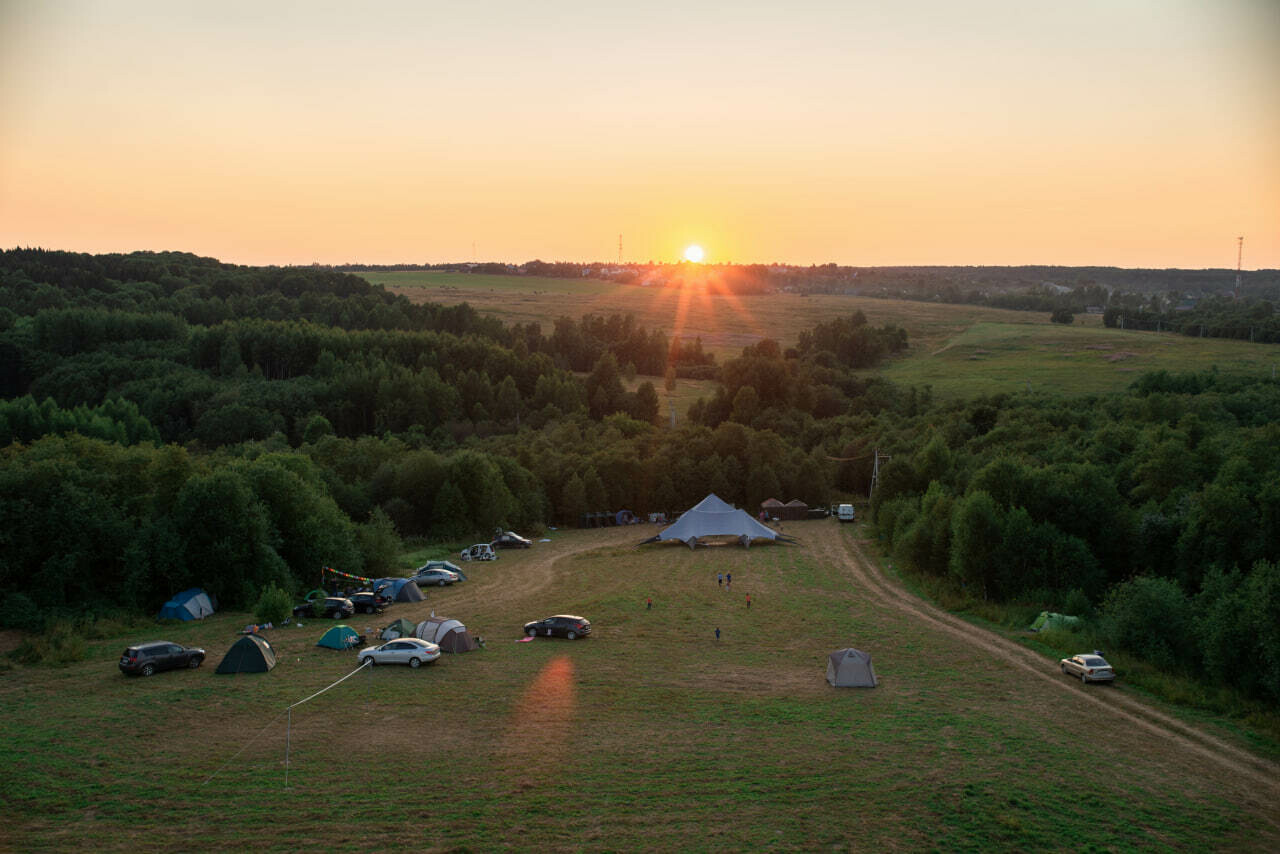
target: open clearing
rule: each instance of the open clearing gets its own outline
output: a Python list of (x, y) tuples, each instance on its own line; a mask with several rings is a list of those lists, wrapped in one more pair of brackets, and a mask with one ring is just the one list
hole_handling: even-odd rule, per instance
[[(327, 621), (271, 631), (282, 662), (272, 673), (229, 677), (212, 673), (246, 616), (223, 614), (199, 624), (157, 628), (153, 635), (207, 646), (211, 661), (202, 670), (126, 680), (114, 660), (131, 637), (92, 645), (89, 661), (65, 668), (13, 668), (1, 684), (5, 799), (14, 814), (0, 832), (0, 848), (147, 850), (227, 849), (442, 850), (542, 849), (569, 850), (885, 850), (1278, 849), (1277, 765), (1246, 752), (1224, 728), (1189, 724), (1146, 703), (1123, 684), (1085, 687), (1058, 674), (1054, 662), (933, 608), (907, 593), (868, 560), (855, 528), (820, 520), (784, 524), (799, 546), (685, 548), (677, 545), (636, 546), (652, 526), (554, 533), (554, 540), (466, 570), (471, 580), (452, 588), (431, 588), (424, 603), (394, 605), (376, 624), (435, 613), (461, 618), (489, 647), (418, 670), (385, 667), (363, 672), (293, 711), (288, 789), (285, 785), (285, 708), (353, 670), (355, 655), (314, 647)], [(872, 690), (833, 690), (824, 681), (826, 653), (849, 644), (871, 651), (882, 685)], [(596, 629), (588, 640), (515, 642), (522, 622), (560, 611), (587, 615)], [(716, 588), (719, 571), (733, 572), (733, 591)], [(376, 623), (359, 615), (351, 623), (361, 630)]]
[[(1268, 375), (1280, 362), (1280, 347), (1246, 342), (1104, 328), (1100, 315), (1079, 315), (1071, 326), (1050, 323), (1045, 313), (849, 296), (779, 294), (742, 297), (684, 289), (650, 288), (586, 280), (412, 272), (360, 274), (417, 302), (466, 303), (507, 323), (539, 322), (548, 336), (557, 317), (579, 318), (584, 314), (632, 314), (644, 327), (664, 329), (669, 337), (697, 338), (721, 360), (741, 354), (742, 348), (769, 336), (789, 347), (802, 330), (861, 309), (872, 326), (897, 325), (909, 331), (909, 352), (888, 362), (880, 374), (902, 385), (931, 386), (935, 396), (947, 399), (1006, 393), (1045, 392), (1061, 396), (1124, 390), (1141, 373), (1160, 370), (1179, 371), (1219, 370), (1227, 374)], [(677, 413), (683, 413), (696, 394), (689, 401), (677, 401)]]

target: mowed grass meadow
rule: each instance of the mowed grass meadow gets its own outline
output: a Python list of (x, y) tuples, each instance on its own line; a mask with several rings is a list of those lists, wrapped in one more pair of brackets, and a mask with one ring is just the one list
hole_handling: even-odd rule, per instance
[[(694, 850), (1219, 850), (1275, 847), (1274, 804), (1233, 797), (1196, 760), (1082, 701), (1080, 685), (1020, 676), (977, 648), (873, 599), (843, 566), (822, 559), (815, 545), (861, 535), (857, 527), (819, 520), (785, 524), (800, 544), (690, 549), (677, 545), (636, 546), (653, 526), (552, 533), (553, 541), (467, 570), (469, 581), (349, 622), (358, 629), (436, 613), (462, 619), (488, 647), (420, 669), (382, 667), (359, 673), (292, 711), (289, 734), (285, 709), (353, 671), (356, 655), (315, 647), (328, 621), (270, 630), (281, 663), (267, 674), (218, 676), (213, 669), (249, 615), (224, 613), (197, 624), (170, 624), (91, 644), (87, 661), (63, 667), (13, 665), (0, 682), (0, 757), (6, 770), (0, 788), (11, 815), (0, 831), (0, 848), (11, 850)], [(211, 660), (201, 669), (126, 679), (115, 667), (127, 643), (159, 637), (208, 647)], [(827, 653), (851, 645), (871, 651), (881, 683), (875, 690), (833, 689), (824, 680)], [(516, 642), (523, 622), (564, 611), (589, 617), (595, 629), (589, 639)], [(717, 587), (717, 572), (733, 573), (732, 590)], [(1127, 689), (1091, 686), (1092, 698)]]
[[(1121, 391), (1144, 372), (1218, 370), (1226, 374), (1269, 375), (1280, 367), (1280, 347), (1247, 342), (1105, 328), (1099, 315), (1078, 315), (1072, 325), (1051, 324), (1046, 313), (838, 295), (777, 294), (743, 297), (696, 289), (652, 288), (589, 280), (418, 272), (361, 273), (363, 277), (419, 302), (466, 303), (507, 323), (539, 322), (548, 336), (561, 315), (577, 320), (584, 314), (631, 314), (648, 329), (664, 329), (669, 337), (701, 338), (705, 348), (722, 360), (740, 355), (742, 348), (767, 337), (792, 346), (802, 331), (833, 318), (861, 310), (873, 326), (893, 324), (908, 330), (909, 351), (889, 361), (879, 373), (902, 385), (929, 386), (936, 398), (955, 399), (997, 394), (1044, 393), (1059, 395), (1091, 394)], [(715, 384), (677, 389), (676, 411), (682, 415), (697, 396), (712, 396)]]

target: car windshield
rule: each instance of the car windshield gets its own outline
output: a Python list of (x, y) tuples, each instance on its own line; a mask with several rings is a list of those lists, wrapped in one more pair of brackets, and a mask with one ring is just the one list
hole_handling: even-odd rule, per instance
[(1087, 656), (1082, 659), (1085, 665), (1093, 667), (1104, 667), (1109, 666), (1105, 660), (1097, 657)]

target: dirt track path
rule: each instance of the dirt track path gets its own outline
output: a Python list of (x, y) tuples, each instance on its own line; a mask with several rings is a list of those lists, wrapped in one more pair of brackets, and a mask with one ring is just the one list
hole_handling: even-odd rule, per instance
[(570, 539), (536, 544), (528, 550), (502, 552), (498, 562), (461, 564), (463, 570), (472, 579), (450, 591), (442, 606), (460, 613), (477, 610), (481, 604), (487, 611), (504, 611), (508, 605), (522, 603), (541, 590), (551, 585), (556, 577), (558, 563), (577, 554), (597, 549), (639, 542), (652, 528), (633, 526), (608, 528), (583, 533)]
[[(855, 540), (843, 526), (827, 526), (817, 537), (806, 537), (807, 544), (824, 558), (843, 568), (854, 583), (881, 606), (894, 608), (964, 643), (981, 649), (1026, 675), (1030, 675), (1086, 703), (1210, 764), (1205, 773), (1215, 769), (1237, 778), (1229, 781), (1247, 795), (1275, 803), (1280, 796), (1280, 766), (1157, 710), (1119, 689), (1082, 685), (1061, 675), (1053, 664), (1040, 655), (1012, 641), (982, 629), (917, 598), (896, 581), (886, 576), (864, 552), (864, 541)], [(1274, 816), (1271, 824), (1280, 824)]]

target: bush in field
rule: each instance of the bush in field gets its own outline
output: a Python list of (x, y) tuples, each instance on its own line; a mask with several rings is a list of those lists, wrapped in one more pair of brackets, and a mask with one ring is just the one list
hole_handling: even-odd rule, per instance
[(259, 623), (268, 623), (277, 624), (282, 623), (291, 615), (292, 607), (292, 598), (287, 592), (272, 584), (265, 588), (262, 592), (255, 607), (255, 617)]

